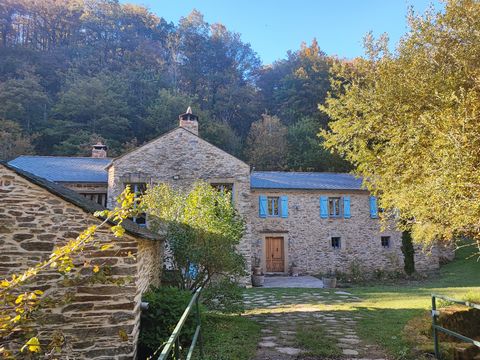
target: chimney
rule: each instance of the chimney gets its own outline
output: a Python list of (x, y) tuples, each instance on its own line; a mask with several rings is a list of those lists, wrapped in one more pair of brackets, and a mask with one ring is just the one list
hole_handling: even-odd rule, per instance
[(197, 116), (193, 114), (192, 113), (191, 107), (189, 106), (186, 112), (186, 113), (179, 115), (179, 126), (182, 127), (198, 136), (198, 116)]
[(99, 142), (95, 145), (93, 145), (92, 152), (92, 158), (106, 158), (107, 156), (107, 146), (102, 144), (103, 143)]

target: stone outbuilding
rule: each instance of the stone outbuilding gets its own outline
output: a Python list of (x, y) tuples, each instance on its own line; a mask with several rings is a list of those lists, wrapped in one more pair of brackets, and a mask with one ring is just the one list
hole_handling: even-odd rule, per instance
[[(140, 326), (141, 295), (150, 285), (159, 283), (163, 253), (163, 239), (129, 220), (123, 223), (126, 232), (123, 237), (113, 240), (114, 247), (101, 251), (98, 247), (88, 246), (80, 258), (73, 257), (80, 273), (72, 277), (50, 270), (36, 276), (33, 286), (44, 291), (49, 304), (38, 316), (36, 329), (44, 347), (53, 338), (60, 344), (63, 352), (59, 357), (75, 359), (135, 359)], [(99, 224), (100, 220), (91, 214), (104, 208), (69, 189), (6, 164), (0, 164), (0, 274), (2, 278), (25, 269), (48, 257), (54, 247), (62, 245), (75, 237), (89, 226)], [(109, 242), (113, 239), (110, 225), (98, 230), (95, 238), (98, 243)], [(92, 268), (96, 264), (101, 270), (95, 274)], [(83, 267), (84, 262), (90, 265)]]

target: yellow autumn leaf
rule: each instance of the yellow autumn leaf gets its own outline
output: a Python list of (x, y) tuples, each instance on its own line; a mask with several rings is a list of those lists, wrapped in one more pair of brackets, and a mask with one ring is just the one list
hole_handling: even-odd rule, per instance
[(98, 265), (95, 265), (93, 268), (93, 272), (96, 273), (98, 273), (100, 269)]
[(21, 352), (23, 352), (27, 347), (28, 351), (37, 353), (40, 352), (40, 343), (37, 337), (32, 337), (32, 338), (28, 340), (26, 344), (21, 348)]
[(113, 244), (109, 243), (111, 244), (106, 244), (102, 245), (100, 250), (103, 251), (111, 248), (112, 246), (113, 248)]

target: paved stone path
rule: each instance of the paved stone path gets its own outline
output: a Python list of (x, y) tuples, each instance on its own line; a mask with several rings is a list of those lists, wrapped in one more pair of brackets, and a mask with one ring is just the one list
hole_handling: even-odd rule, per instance
[[(327, 309), (333, 304), (341, 304), (347, 302), (357, 302), (361, 300), (347, 292), (331, 289), (254, 289), (247, 290), (244, 296), (244, 302), (246, 309), (245, 315), (257, 321), (261, 326), (262, 337), (258, 345), (257, 353), (253, 360), (304, 360), (349, 359), (368, 360), (387, 359), (383, 351), (373, 345), (366, 343), (359, 338), (355, 330), (357, 321), (361, 315)], [(301, 329), (318, 326), (322, 328), (329, 340), (336, 343), (342, 355), (331, 357), (320, 357), (309, 354), (308, 350), (300, 347), (296, 338), (297, 332)]]
[(266, 276), (264, 283), (263, 288), (323, 288), (323, 282), (317, 278), (312, 276), (299, 276), (295, 277), (291, 276)]

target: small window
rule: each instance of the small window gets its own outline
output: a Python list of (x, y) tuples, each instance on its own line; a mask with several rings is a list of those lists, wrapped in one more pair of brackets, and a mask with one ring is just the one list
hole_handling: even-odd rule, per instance
[(106, 193), (81, 193), (79, 194), (89, 199), (94, 202), (106, 207), (107, 195)]
[(267, 197), (267, 216), (272, 217), (278, 217), (279, 215), (279, 197)]
[(381, 239), (381, 246), (384, 248), (389, 248), (390, 246), (390, 236), (382, 236)]
[[(126, 183), (125, 186), (130, 186), (130, 191), (134, 193), (135, 194), (135, 198), (137, 198), (144, 194), (146, 190), (146, 183)], [(131, 219), (134, 222), (141, 226), (146, 226), (146, 215), (145, 213), (141, 213)]]
[(220, 192), (226, 193), (230, 193), (232, 204), (234, 199), (233, 196), (233, 183), (211, 183), (211, 186)]
[(341, 198), (339, 197), (330, 197), (328, 198), (329, 208), (329, 217), (340, 217), (341, 215)]
[(341, 247), (341, 238), (339, 237), (332, 237), (331, 240), (331, 244), (332, 248), (336, 249), (340, 249)]

